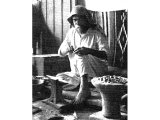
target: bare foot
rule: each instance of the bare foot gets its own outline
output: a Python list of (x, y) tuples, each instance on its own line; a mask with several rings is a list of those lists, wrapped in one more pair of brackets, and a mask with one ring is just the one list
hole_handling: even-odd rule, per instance
[(77, 104), (83, 103), (85, 101), (91, 96), (91, 93), (89, 89), (85, 90), (80, 90), (75, 98), (75, 99), (74, 103)]
[(86, 102), (85, 102), (91, 94), (91, 93), (88, 89), (87, 91), (85, 90), (81, 90), (81, 92), (80, 90), (74, 100), (70, 103), (60, 107), (59, 109), (59, 113), (64, 114), (69, 114), (74, 112), (74, 110), (82, 110), (85, 106), (86, 108)]
[(76, 97), (75, 98), (74, 103), (77, 104), (83, 103), (85, 101), (91, 96), (91, 93), (89, 88), (88, 79), (88, 75), (86, 74), (81, 77), (81, 81), (79, 91)]

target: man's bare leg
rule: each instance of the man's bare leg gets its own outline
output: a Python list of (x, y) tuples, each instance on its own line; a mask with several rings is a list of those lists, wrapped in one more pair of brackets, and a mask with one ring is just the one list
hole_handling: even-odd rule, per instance
[(88, 98), (91, 94), (89, 87), (88, 76), (87, 74), (86, 74), (82, 76), (81, 79), (79, 91), (76, 97), (75, 96), (75, 100), (74, 103), (78, 104), (84, 102), (87, 98), (88, 100)]
[(85, 104), (85, 102), (91, 94), (89, 87), (88, 76), (87, 74), (86, 74), (82, 76), (81, 79), (79, 91), (76, 97), (75, 96), (75, 100), (70, 103), (72, 104), (63, 105), (65, 106), (60, 107), (59, 111), (61, 114), (66, 113), (71, 113), (75, 110), (79, 110), (83, 108)]

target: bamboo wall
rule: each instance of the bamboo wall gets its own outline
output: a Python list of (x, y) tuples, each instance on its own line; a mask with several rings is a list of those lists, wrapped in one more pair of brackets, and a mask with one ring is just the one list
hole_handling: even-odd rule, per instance
[[(63, 40), (65, 35), (66, 35), (67, 30), (69, 29), (69, 25), (66, 20), (67, 19), (67, 15), (69, 14), (71, 9), (71, 5), (75, 3), (70, 4), (71, 2), (71, 0), (42, 0), (42, 12), (44, 16), (45, 22), (45, 23), (47, 26), (49, 30), (54, 37), (52, 38), (47, 38), (52, 40), (56, 43), (52, 43), (54, 44), (50, 46), (56, 48), (52, 51), (49, 52), (53, 53), (51, 52), (56, 53), (57, 53), (57, 50), (59, 46)], [(46, 40), (45, 43), (48, 43), (46, 42), (50, 40)], [(46, 49), (45, 47), (44, 49)]]

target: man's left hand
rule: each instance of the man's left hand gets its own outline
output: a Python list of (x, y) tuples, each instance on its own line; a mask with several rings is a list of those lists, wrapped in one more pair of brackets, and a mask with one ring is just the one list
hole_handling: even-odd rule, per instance
[(82, 47), (78, 48), (73, 52), (76, 54), (80, 56), (86, 55), (90, 54), (90, 48)]

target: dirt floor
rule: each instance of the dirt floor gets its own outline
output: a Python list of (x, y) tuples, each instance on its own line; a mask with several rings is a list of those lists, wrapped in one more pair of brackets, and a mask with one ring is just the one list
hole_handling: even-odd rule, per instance
[[(92, 95), (90, 99), (88, 101), (88, 106), (81, 110), (77, 110), (69, 114), (63, 115), (65, 114), (60, 114), (58, 108), (65, 104), (64, 102), (59, 103), (55, 104), (52, 102), (45, 101), (48, 99), (39, 100), (35, 100), (33, 103), (32, 108), (33, 120), (107, 120), (109, 119), (102, 117), (104, 116), (98, 115), (94, 116), (94, 114), (101, 111), (101, 97), (98, 91), (94, 90), (92, 90)], [(68, 102), (74, 98), (77, 93), (77, 91), (63, 91), (63, 96), (65, 101)], [(126, 113), (122, 113), (122, 117), (121, 120), (127, 120), (127, 115)]]

